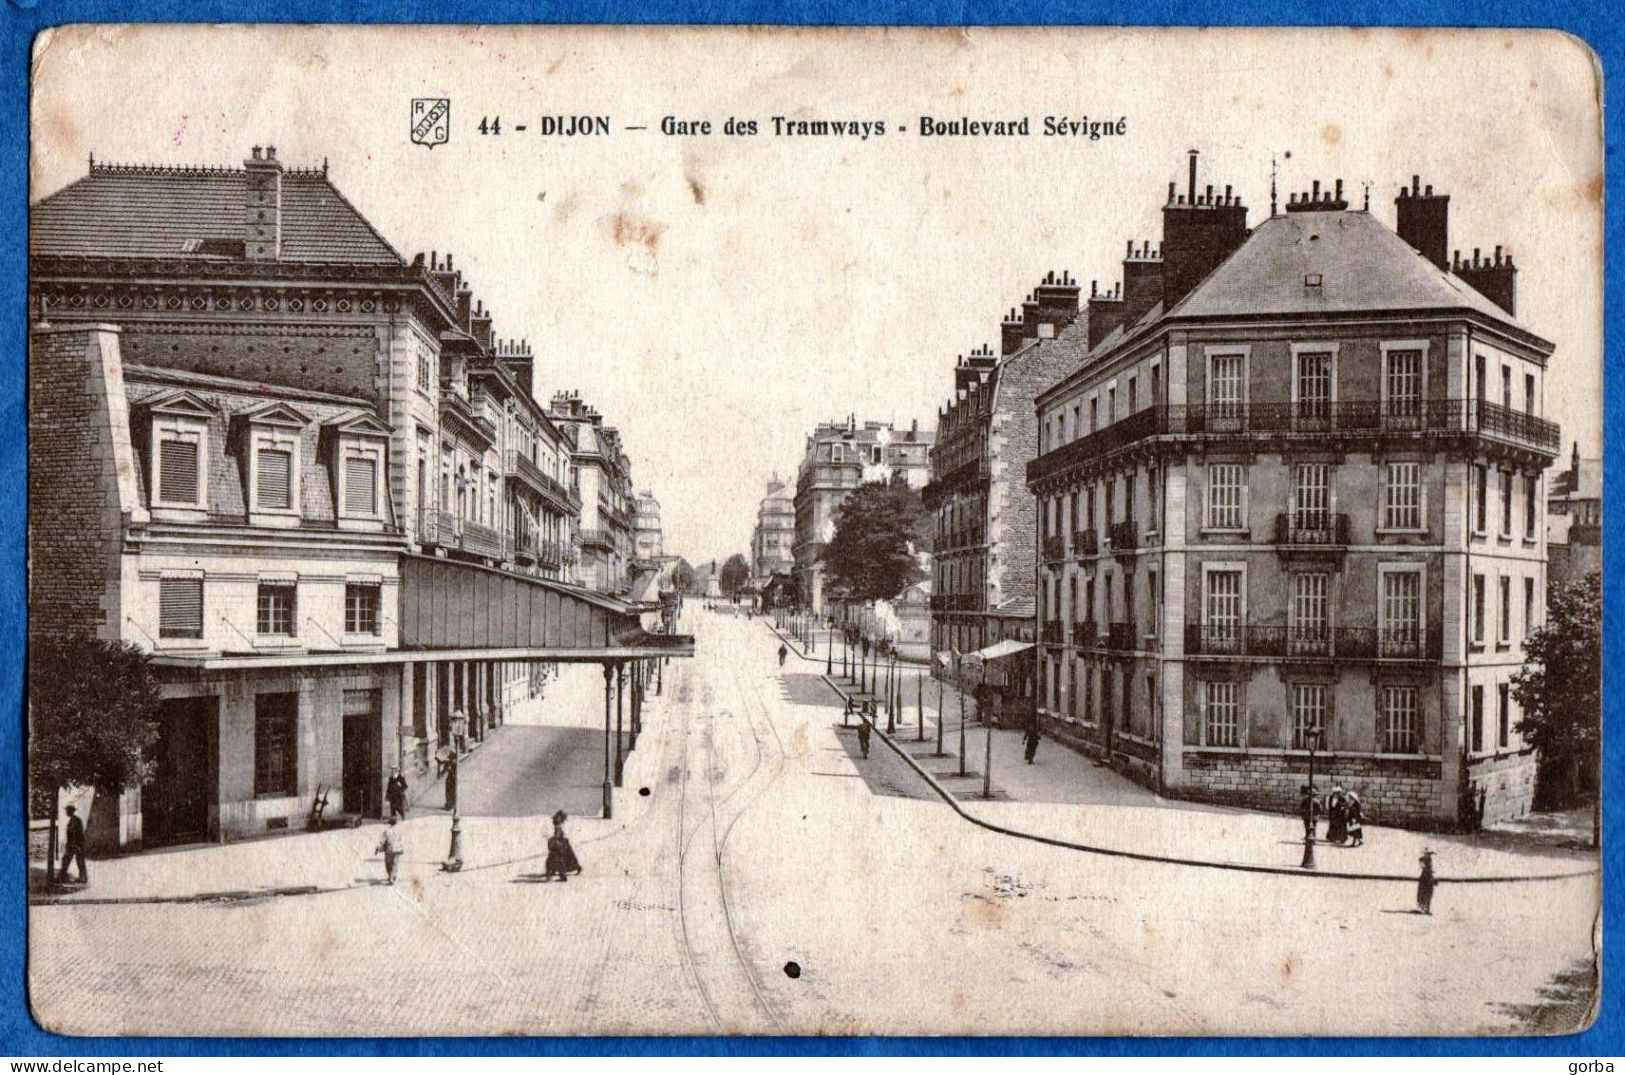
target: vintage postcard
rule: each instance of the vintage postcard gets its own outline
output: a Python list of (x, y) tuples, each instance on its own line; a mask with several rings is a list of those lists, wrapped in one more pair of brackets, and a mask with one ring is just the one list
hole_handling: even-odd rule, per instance
[(1603, 154), (1599, 67), (1584, 43), (1559, 33), (1496, 30), (864, 29), (65, 25), (34, 43), (28, 252), (29, 1002), (41, 1026), (68, 1035), (1502, 1035), (1567, 1033), (1590, 1024), (1598, 999)]

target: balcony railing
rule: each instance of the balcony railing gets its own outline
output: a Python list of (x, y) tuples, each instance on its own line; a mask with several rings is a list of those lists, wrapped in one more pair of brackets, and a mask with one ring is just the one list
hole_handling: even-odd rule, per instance
[(1075, 621), (1072, 625), (1072, 640), (1074, 648), (1078, 649), (1093, 648), (1099, 644), (1099, 634), (1097, 624), (1091, 620)]
[(985, 526), (969, 526), (952, 530), (940, 531), (937, 538), (939, 545), (938, 551), (978, 546), (984, 543)]
[(419, 540), (424, 543), (446, 549), (466, 551), (472, 554), (497, 560), (506, 559), (511, 550), (509, 543), (499, 531), (480, 523), (465, 519), (452, 513), (424, 507), (419, 513)]
[(1099, 536), (1097, 531), (1093, 529), (1082, 529), (1074, 532), (1073, 539), (1074, 554), (1079, 557), (1099, 555)]
[(978, 607), (977, 603), (978, 595), (965, 593), (954, 594), (933, 594), (930, 600), (930, 608), (934, 611), (952, 612), (961, 611), (975, 611)]
[(1561, 447), (1561, 431), (1557, 424), (1486, 400), (1460, 398), (1418, 401), (1344, 400), (1322, 402), (1165, 405), (1145, 408), (1113, 424), (1046, 453), (1028, 463), (1028, 483), (1038, 482), (1144, 438), (1167, 435), (1248, 434), (1361, 435), (1380, 434), (1477, 434), (1553, 457)]
[(1275, 543), (1279, 545), (1320, 546), (1345, 546), (1349, 544), (1349, 518), (1346, 514), (1322, 512), (1294, 512), (1277, 514), (1275, 528)]
[(566, 514), (578, 513), (581, 507), (579, 498), (563, 485), (544, 471), (527, 455), (515, 449), (511, 449), (506, 453), (507, 473), (530, 485), (537, 492), (551, 500)]
[(1239, 656), (1284, 659), (1372, 660), (1377, 659), (1413, 660), (1438, 658), (1439, 641), (1414, 627), (1402, 628), (1203, 624), (1186, 624), (1185, 651), (1187, 656)]
[(1134, 520), (1130, 519), (1111, 524), (1108, 530), (1108, 539), (1110, 546), (1115, 553), (1129, 552), (1137, 548), (1137, 527)]
[(1132, 650), (1137, 648), (1138, 644), (1135, 621), (1112, 622), (1108, 626), (1106, 645), (1110, 650)]
[(1047, 562), (1055, 562), (1064, 559), (1065, 555), (1064, 539), (1060, 534), (1043, 538), (1042, 547), (1043, 558)]
[(613, 550), (614, 545), (613, 538), (609, 531), (601, 529), (585, 529), (579, 530), (579, 542), (582, 547), (595, 546)]
[(1040, 638), (1043, 643), (1058, 644), (1063, 641), (1064, 623), (1058, 620), (1045, 621), (1040, 624)]

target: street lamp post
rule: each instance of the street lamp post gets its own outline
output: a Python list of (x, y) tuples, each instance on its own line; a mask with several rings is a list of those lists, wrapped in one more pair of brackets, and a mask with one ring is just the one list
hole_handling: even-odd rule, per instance
[(894, 653), (890, 659), (887, 674), (887, 732), (889, 736), (895, 734), (896, 704), (896, 661)]
[(962, 777), (967, 775), (965, 766), (966, 744), (966, 726), (965, 699), (962, 668), (962, 658), (956, 656), (956, 691), (959, 697), (960, 720), (959, 731), (959, 770), (958, 775)]
[(1316, 869), (1315, 852), (1315, 779), (1315, 754), (1323, 736), (1323, 731), (1318, 727), (1312, 727), (1305, 732), (1305, 738), (1309, 748), (1308, 782), (1310, 802), (1307, 808), (1309, 813), (1309, 822), (1305, 831), (1302, 865), (1305, 869)]
[(612, 813), (611, 749), (610, 745), (611, 725), (614, 693), (611, 685), (615, 674), (613, 665), (606, 661), (603, 667), (604, 683), (604, 764), (602, 790), (603, 817), (610, 820)]

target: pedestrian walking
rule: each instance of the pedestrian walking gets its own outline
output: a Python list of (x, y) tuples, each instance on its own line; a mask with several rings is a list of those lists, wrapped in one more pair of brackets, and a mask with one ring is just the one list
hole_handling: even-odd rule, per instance
[(454, 709), (450, 721), (450, 735), (455, 752), (460, 755), (467, 752), (468, 718), (463, 708), (459, 706)]
[(1434, 849), (1424, 849), (1419, 859), (1421, 869), (1417, 890), (1417, 913), (1431, 915), (1431, 901), (1437, 885), (1437, 880), (1434, 870)]
[(1347, 839), (1347, 803), (1345, 791), (1340, 784), (1335, 784), (1327, 800), (1326, 811), (1328, 822), (1326, 841), (1342, 845)]
[(872, 729), (869, 716), (865, 713), (860, 713), (860, 720), (857, 733), (861, 754), (864, 759), (869, 758)]
[(1025, 736), (1025, 749), (1024, 753), (1026, 764), (1033, 765), (1040, 738), (1040, 734), (1036, 717), (1028, 724)]
[(392, 816), (375, 850), (383, 854), (388, 885), (394, 885), (397, 881), (400, 860), (404, 853), (404, 841), (399, 826), (398, 819)]
[(778, 649), (778, 663), (781, 668), (784, 666), (788, 655), (788, 649), (786, 645), (782, 643)]
[(83, 821), (77, 815), (77, 808), (73, 805), (67, 805), (66, 810), (68, 817), (66, 828), (64, 849), (57, 880), (64, 883), (68, 881), (68, 872), (70, 861), (77, 864), (78, 884), (88, 884), (88, 875), (84, 850), (85, 829)]
[(386, 786), (386, 797), (390, 811), (390, 816), (392, 820), (404, 819), (407, 811), (406, 800), (408, 789), (408, 784), (397, 766), (391, 769), (391, 776)]
[(1314, 840), (1316, 833), (1317, 820), (1321, 812), (1321, 806), (1315, 794), (1315, 790), (1312, 785), (1307, 784), (1300, 786), (1300, 796), (1299, 811), (1304, 827), (1304, 840)]
[(448, 761), (445, 772), (445, 805), (443, 809), (455, 811), (457, 804), (458, 778), (458, 756), (453, 752)]
[(563, 810), (558, 810), (552, 817), (553, 831), (547, 842), (548, 852), (544, 868), (544, 879), (551, 879), (555, 874), (560, 882), (566, 882), (570, 873), (581, 874), (582, 868), (564, 831), (564, 824), (568, 816)]
[(1356, 792), (1350, 790), (1346, 796), (1347, 831), (1351, 847), (1358, 847), (1363, 845), (1363, 806)]

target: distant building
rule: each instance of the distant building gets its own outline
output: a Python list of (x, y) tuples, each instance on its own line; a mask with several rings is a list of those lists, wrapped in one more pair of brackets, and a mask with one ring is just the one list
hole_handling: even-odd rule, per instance
[(579, 582), (602, 593), (626, 593), (632, 582), (630, 567), (635, 554), (634, 501), (630, 461), (623, 448), (619, 430), (606, 424), (599, 411), (581, 399), (578, 392), (559, 392), (554, 396), (547, 414), (550, 421), (571, 436), (572, 485), (581, 502), (578, 538), (580, 550)]
[(1373, 815), (1393, 822), (1448, 825), (1514, 816), (1530, 808), (1535, 750), (1521, 738), (1510, 679), (1522, 663), (1522, 639), (1545, 613), (1546, 558), (1542, 474), (1559, 450), (1558, 428), (1541, 417), (1551, 344), (1516, 320), (1511, 257), (1448, 257), (1448, 198), (1414, 182), (1397, 197), (1397, 233), (1320, 184), (1250, 230), (1238, 198), (1196, 186), (1194, 154), (1188, 191), (1168, 190), (1160, 252), (1130, 248), (1122, 290), (1089, 301), (1088, 352), (1071, 375), (1038, 397), (1041, 448), (1027, 475), (1040, 503), (1040, 712), (1093, 753), (1169, 795), (1291, 809), (1315, 747), (1320, 781), (1356, 786)]
[(818, 558), (834, 534), (839, 508), (851, 490), (866, 482), (887, 481), (900, 477), (917, 490), (929, 482), (932, 432), (919, 430), (917, 421), (908, 430), (896, 430), (890, 423), (871, 421), (859, 425), (854, 415), (843, 423), (822, 423), (808, 436), (794, 496), (795, 524), (794, 561), (802, 598), (812, 610), (824, 615), (828, 605), (824, 592), (824, 569)]
[(760, 502), (757, 521), (752, 540), (752, 577), (764, 581), (776, 575), (792, 575), (795, 570), (795, 508), (793, 496), (776, 476), (768, 483), (766, 496)]
[(1552, 585), (1579, 580), (1601, 568), (1602, 475), (1600, 458), (1581, 458), (1575, 442), (1567, 469), (1553, 472), (1549, 480), (1547, 504), (1548, 579)]
[(637, 494), (633, 523), (634, 537), (634, 555), (637, 560), (651, 564), (664, 559), (663, 530), (660, 504), (651, 491), (642, 491)]

